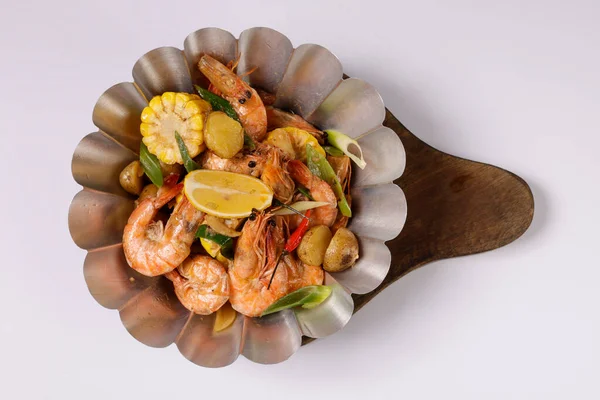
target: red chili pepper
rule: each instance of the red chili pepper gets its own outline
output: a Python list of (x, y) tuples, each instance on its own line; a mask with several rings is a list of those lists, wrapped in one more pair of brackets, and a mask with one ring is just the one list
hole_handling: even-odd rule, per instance
[(310, 221), (309, 219), (313, 209), (308, 209), (305, 214), (306, 218), (303, 218), (300, 224), (296, 230), (292, 234), (289, 238), (284, 248), (286, 252), (290, 253), (298, 247), (304, 235), (308, 229), (308, 226)]

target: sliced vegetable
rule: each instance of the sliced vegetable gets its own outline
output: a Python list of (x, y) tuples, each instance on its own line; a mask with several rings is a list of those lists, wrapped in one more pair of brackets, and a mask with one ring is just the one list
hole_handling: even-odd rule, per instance
[(140, 144), (140, 163), (141, 163), (145, 173), (148, 177), (157, 187), (161, 187), (163, 184), (163, 177), (160, 165), (158, 159), (154, 154), (150, 153), (146, 145), (142, 141)]
[(326, 152), (328, 154), (335, 157), (339, 157), (344, 155), (344, 152), (343, 152), (335, 147), (331, 146), (322, 146), (323, 148)]
[(314, 285), (310, 286), (307, 286), (297, 290), (281, 298), (272, 304), (260, 315), (263, 316), (283, 310), (295, 307), (301, 306), (304, 308), (313, 308), (320, 304), (329, 297), (332, 291), (331, 287), (324, 285)]
[(351, 210), (344, 193), (338, 178), (330, 164), (327, 162), (326, 158), (316, 151), (308, 144), (306, 148), (307, 156), (307, 164), (312, 173), (328, 183), (331, 186), (339, 200), (338, 205), (342, 215), (349, 217), (352, 216)]
[[(326, 130), (328, 140), (331, 145), (340, 150), (356, 163), (359, 168), (364, 169), (366, 165), (366, 163), (363, 157), (362, 150), (360, 146), (357, 141), (342, 133), (338, 131), (332, 130)], [(350, 150), (350, 146), (355, 146), (357, 155)]]
[(177, 142), (173, 133), (177, 131), (181, 136), (187, 147), (190, 157), (195, 157), (204, 150), (204, 137), (203, 133), (206, 115), (211, 109), (210, 104), (195, 94), (167, 92), (159, 96), (155, 96), (143, 110), (141, 116), (140, 131), (143, 137), (143, 141), (147, 146), (149, 152), (155, 155), (166, 164), (183, 163)]
[(185, 169), (189, 172), (201, 168), (199, 164), (194, 161), (190, 156), (187, 147), (185, 143), (177, 131), (175, 131), (175, 136), (183, 162)]
[[(326, 202), (310, 201), (299, 201), (287, 206), (282, 204), (283, 208), (273, 213), (273, 215), (291, 215), (298, 212), (316, 208), (326, 205), (331, 204)], [(294, 210), (293, 212), (290, 208)]]
[(220, 111), (216, 111), (209, 114), (206, 121), (206, 125), (204, 133), (206, 146), (217, 155), (222, 158), (228, 159), (233, 157), (244, 147), (244, 131), (240, 123), (236, 120), (230, 117), (225, 113)]
[(239, 122), (239, 118), (236, 112), (231, 105), (227, 100), (195, 84), (195, 87), (199, 94), (201, 98), (209, 102), (212, 107), (214, 111), (221, 111), (228, 115), (231, 118)]
[(207, 214), (206, 214), (204, 219), (205, 223), (211, 227), (216, 233), (230, 237), (240, 237), (241, 233), (231, 228), (226, 225), (223, 219)]
[(224, 330), (233, 324), (236, 318), (237, 313), (232, 307), (228, 301), (227, 303), (217, 310), (216, 315), (215, 321), (213, 329), (214, 332), (219, 332)]
[(233, 259), (233, 238), (214, 232), (208, 225), (202, 224), (198, 229), (196, 233), (196, 237), (201, 239), (205, 239), (213, 242), (219, 245), (221, 254), (225, 257), (229, 259)]

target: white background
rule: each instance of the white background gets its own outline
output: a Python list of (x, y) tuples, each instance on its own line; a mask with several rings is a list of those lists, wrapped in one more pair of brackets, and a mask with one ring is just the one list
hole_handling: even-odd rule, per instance
[[(598, 249), (600, 146), (600, 4), (597, 0), (559, 1), (508, 0), (502, 1), (281, 1), (68, 1), (3, 1), (0, 13), (0, 161), (2, 169), (2, 196), (0, 307), (0, 399), (180, 399), (184, 398), (291, 399), (381, 399), (600, 399), (600, 302)], [(537, 209), (530, 231), (510, 246), (485, 254), (434, 263), (412, 273), (390, 287), (356, 315), (342, 332), (302, 349), (287, 362), (263, 367), (241, 358), (230, 367), (214, 370), (197, 367), (180, 356), (176, 348), (151, 349), (135, 341), (120, 324), (118, 313), (98, 306), (88, 293), (81, 270), (85, 253), (72, 243), (67, 228), (68, 203), (79, 188), (70, 175), (71, 154), (81, 137), (94, 130), (90, 113), (99, 94), (116, 82), (131, 80), (130, 71), (137, 58), (150, 49), (164, 45), (182, 46), (186, 34), (206, 26), (224, 27), (236, 35), (251, 26), (269, 26), (286, 34), (295, 45), (311, 41), (326, 46), (340, 58), (348, 74), (367, 80), (379, 90), (391, 111), (415, 134), (440, 150), (504, 167), (522, 176), (533, 188)]]

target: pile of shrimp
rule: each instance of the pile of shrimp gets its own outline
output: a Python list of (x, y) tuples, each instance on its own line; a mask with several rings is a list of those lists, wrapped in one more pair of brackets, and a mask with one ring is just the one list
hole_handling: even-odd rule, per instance
[[(300, 215), (273, 216), (274, 207), (254, 212), (245, 220), (236, 244), (233, 259), (226, 263), (220, 262), (194, 246), (195, 234), (205, 218), (204, 213), (198, 210), (181, 194), (183, 183), (178, 183), (179, 177), (175, 174), (169, 176), (155, 195), (141, 200), (131, 215), (124, 230), (123, 246), (128, 265), (145, 276), (163, 275), (173, 283), (175, 293), (182, 304), (192, 312), (203, 315), (211, 314), (228, 302), (239, 313), (252, 317), (260, 316), (267, 307), (280, 298), (304, 286), (323, 284), (324, 272), (321, 266), (304, 265), (294, 253), (284, 251), (285, 242), (303, 219)], [(235, 65), (226, 66), (205, 54), (197, 66), (210, 82), (209, 90), (229, 101), (237, 113), (244, 130), (257, 144), (253, 150), (245, 149), (232, 158), (224, 159), (207, 150), (198, 158), (201, 168), (228, 171), (257, 177), (273, 189), (274, 197), (284, 204), (308, 199), (296, 189), (297, 184), (304, 185), (314, 200), (328, 203), (314, 210), (309, 225), (326, 225), (334, 231), (346, 225), (349, 220), (338, 212), (336, 196), (330, 185), (311, 173), (307, 166), (297, 160), (291, 160), (278, 148), (262, 142), (269, 130), (284, 127), (296, 127), (307, 131), (323, 144), (323, 133), (300, 117), (272, 107), (274, 95), (252, 88), (234, 72)], [(349, 186), (350, 164), (348, 157), (327, 157), (346, 190)], [(169, 215), (163, 212), (176, 203)]]

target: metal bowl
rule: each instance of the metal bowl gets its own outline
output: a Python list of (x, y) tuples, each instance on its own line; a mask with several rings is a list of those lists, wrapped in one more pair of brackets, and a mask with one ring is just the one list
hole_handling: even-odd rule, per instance
[[(69, 227), (74, 243), (89, 252), (84, 263), (84, 274), (90, 293), (104, 307), (118, 310), (123, 324), (131, 335), (148, 346), (165, 347), (174, 343), (186, 358), (201, 366), (220, 367), (232, 364), (240, 354), (255, 362), (269, 364), (284, 361), (299, 349), (303, 335), (314, 338), (326, 337), (343, 328), (352, 316), (354, 306), (351, 293), (363, 294), (371, 291), (381, 284), (390, 267), (391, 254), (384, 242), (400, 234), (406, 218), (406, 201), (402, 190), (392, 182), (402, 174), (405, 164), (405, 153), (401, 141), (393, 131), (383, 126), (385, 110), (381, 97), (371, 85), (359, 79), (343, 79), (342, 64), (331, 52), (319, 45), (305, 44), (295, 48), (287, 37), (269, 28), (258, 27), (245, 30), (237, 40), (230, 32), (215, 28), (205, 28), (192, 33), (185, 39), (183, 51), (173, 47), (157, 48), (143, 55), (133, 66), (133, 82), (118, 83), (101, 95), (93, 110), (93, 123), (100, 130), (84, 137), (75, 150), (72, 162), (73, 178), (84, 187), (73, 199), (69, 212)], [(355, 266), (341, 273), (326, 274), (326, 282), (334, 287), (332, 295), (315, 309), (287, 310), (261, 318), (250, 318), (239, 314), (232, 326), (218, 333), (213, 333), (214, 315), (202, 316), (191, 313), (180, 304), (169, 281), (162, 277), (148, 278), (128, 267), (121, 244), (123, 229), (134, 207), (133, 198), (120, 187), (118, 177), (122, 168), (137, 157), (141, 138), (139, 129), (141, 112), (149, 99), (166, 91), (194, 93), (193, 84), (208, 85), (195, 66), (203, 54), (209, 54), (225, 63), (241, 55), (237, 72), (241, 75), (252, 68), (259, 67), (245, 78), (252, 85), (276, 94), (276, 107), (292, 110), (322, 129), (337, 129), (359, 140), (367, 163), (365, 170), (354, 168), (353, 203), (354, 216), (349, 227), (359, 236), (361, 258)]]

